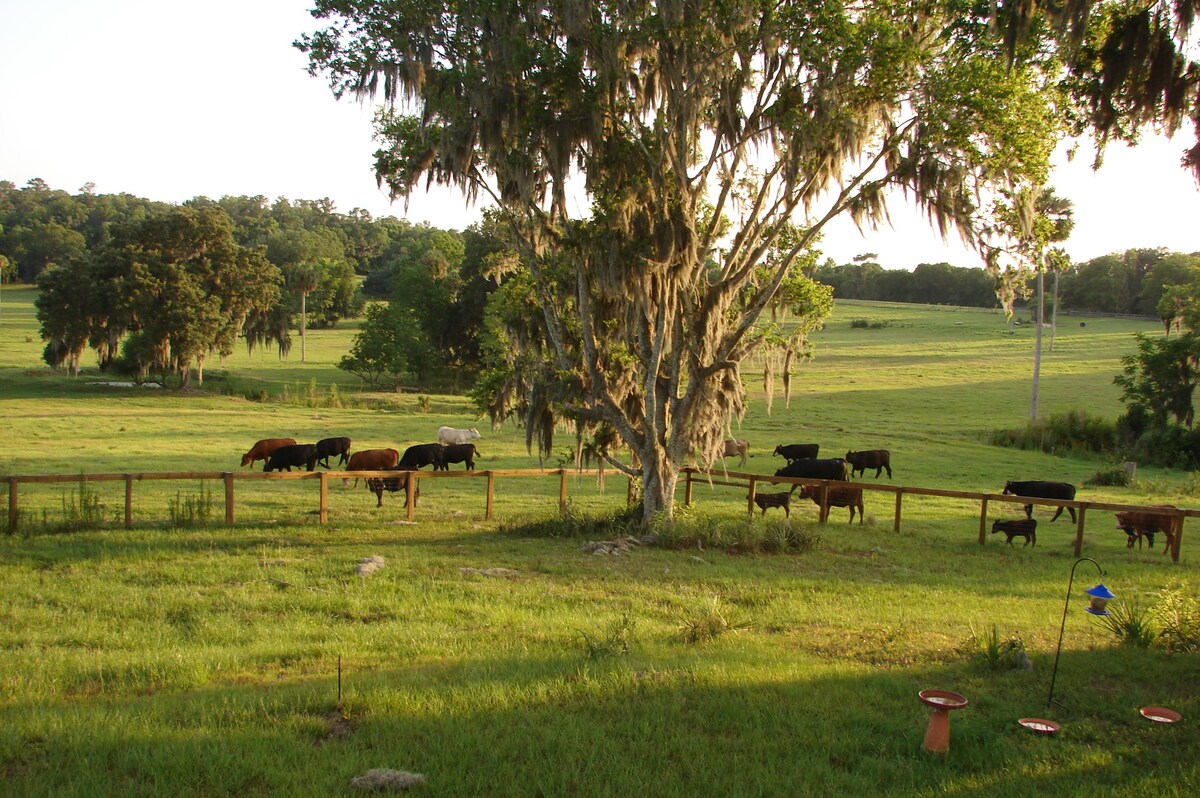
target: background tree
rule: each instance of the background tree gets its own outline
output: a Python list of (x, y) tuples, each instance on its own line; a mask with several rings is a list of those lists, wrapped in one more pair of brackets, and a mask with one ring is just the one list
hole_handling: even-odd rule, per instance
[[(374, 94), (414, 112), (382, 114), (376, 172), (396, 197), (428, 182), (456, 185), (471, 197), (488, 193), (510, 221), (543, 316), (540, 349), (522, 389), (528, 435), (547, 451), (557, 417), (571, 418), (581, 433), (606, 424), (632, 451), (636, 462), (613, 464), (642, 481), (644, 518), (671, 512), (679, 464), (692, 448), (708, 463), (717, 457), (729, 422), (746, 407), (740, 363), (768, 342), (759, 320), (829, 220), (846, 212), (865, 225), (884, 219), (887, 188), (904, 186), (942, 230), (957, 226), (970, 242), (984, 228), (974, 196), (1044, 182), (1056, 124), (1050, 84), (1059, 76), (1051, 40), (1026, 37), (1014, 67), (993, 32), (987, 11), (971, 17), (959, 3), (779, 4), (684, 2), (475, 2), (412, 3), (319, 0), (314, 14), (331, 24), (298, 43), (309, 54), (311, 72), (327, 74), (335, 93)], [(572, 219), (568, 196), (576, 184), (587, 190), (586, 218)], [(770, 264), (770, 280), (760, 280), (765, 257), (793, 229), (795, 242)]]
[(307, 297), (319, 287), (321, 279), (321, 269), (315, 264), (301, 264), (292, 265), (285, 273), (285, 277), (287, 288), (299, 297), (300, 315), (301, 363), (305, 362), (306, 356), (305, 348), (307, 315), (306, 310)]

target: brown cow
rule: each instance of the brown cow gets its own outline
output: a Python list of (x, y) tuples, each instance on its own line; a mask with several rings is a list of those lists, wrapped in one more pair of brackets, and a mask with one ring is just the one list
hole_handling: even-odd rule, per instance
[(1009, 520), (996, 520), (992, 527), (992, 534), (999, 532), (1006, 534), (1006, 543), (1011, 546), (1014, 537), (1020, 536), (1025, 538), (1025, 546), (1036, 545), (1036, 520), (1032, 518)]
[(851, 477), (873, 468), (877, 469), (875, 477), (879, 478), (881, 471), (886, 469), (888, 477), (892, 479), (892, 470), (890, 466), (890, 451), (881, 449), (880, 450), (848, 451), (844, 459), (852, 466)]
[[(355, 452), (350, 455), (346, 468), (347, 471), (375, 471), (392, 469), (397, 465), (400, 455), (396, 449), (388, 448), (386, 449), (372, 449)], [(348, 478), (343, 478), (343, 485), (349, 482)], [(358, 480), (356, 476), (353, 488), (357, 486)]]
[[(374, 492), (377, 496), (377, 507), (382, 507), (382, 496), (384, 491), (397, 492), (403, 488), (410, 491), (415, 484), (415, 490), (412, 501), (414, 507), (419, 503), (420, 489), (415, 477), (372, 477), (365, 478), (365, 483), (368, 490)], [(388, 468), (392, 471), (403, 471), (407, 473), (413, 473), (413, 469)], [(407, 505), (407, 492), (405, 501)]]
[(852, 523), (857, 509), (861, 526), (864, 517), (862, 488), (829, 487), (827, 496), (828, 506), (820, 507), (821, 487), (816, 485), (800, 485), (800, 496), (810, 498), (820, 509), (820, 519), (823, 523), (827, 519), (830, 507), (849, 507), (850, 515), (848, 523)]
[(267, 461), (276, 450), (283, 446), (296, 445), (296, 440), (292, 438), (273, 438), (269, 439), (262, 439), (256, 442), (247, 453), (242, 456), (241, 467), (251, 465), (258, 460)]
[[(1165, 553), (1169, 553), (1172, 549), (1179, 530), (1179, 518), (1168, 513), (1160, 513), (1145, 511), (1124, 511), (1116, 513), (1116, 527), (1123, 530), (1127, 535), (1127, 548), (1133, 548), (1135, 540), (1141, 548), (1142, 538), (1146, 539), (1152, 550), (1154, 546), (1154, 533), (1163, 532), (1166, 539)], [(1160, 505), (1165, 509), (1176, 509), (1170, 505)]]

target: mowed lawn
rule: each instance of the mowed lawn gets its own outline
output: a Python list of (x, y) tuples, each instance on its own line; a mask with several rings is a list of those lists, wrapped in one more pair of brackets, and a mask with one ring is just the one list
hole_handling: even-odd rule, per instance
[[(557, 516), (560, 464), (568, 461), (571, 436), (564, 430), (543, 475), (496, 480), (496, 519), (485, 521), (482, 479), (425, 480), (414, 523), (405, 520), (399, 497), (330, 484), (330, 524), (316, 524), (316, 484), (238, 481), (238, 523), (223, 526), (220, 483), (137, 483), (132, 531), (122, 527), (122, 484), (21, 486), (21, 532), (0, 537), (0, 793), (7, 795), (352, 795), (351, 779), (377, 767), (424, 774), (414, 793), (436, 795), (1193, 795), (1200, 791), (1198, 655), (1124, 645), (1082, 609), (1082, 589), (1102, 578), (1091, 562), (1077, 565), (1054, 693), (1064, 706), (1046, 707), (1073, 555), (1074, 525), (1040, 508), (1037, 546), (978, 545), (978, 503), (906, 497), (902, 530), (893, 532), (891, 494), (867, 493), (867, 523), (847, 526), (843, 509), (821, 526), (811, 503), (794, 502), (790, 523), (816, 543), (788, 555), (635, 545), (619, 555), (594, 555), (568, 522), (551, 538), (523, 533), (524, 521)], [(30, 290), (5, 286), (0, 324), (0, 415), (6, 428), (0, 474), (135, 473), (145, 471), (237, 471), (240, 456), (258, 437), (349, 435), (359, 449), (427, 442), (440, 424), (480, 427), (481, 469), (538, 469), (518, 427), (491, 430), (462, 397), (416, 393), (357, 395), (355, 379), (333, 366), (352, 340), (350, 326), (310, 333), (305, 364), (267, 352), (240, 353), (208, 368), (208, 393), (105, 386), (91, 363), (77, 381), (43, 367)], [(746, 472), (769, 475), (782, 463), (770, 453), (777, 443), (820, 442), (823, 455), (883, 446), (893, 452), (894, 484), (998, 492), (1006, 479), (1064, 479), (1078, 484), (1109, 463), (998, 449), (983, 442), (990, 429), (1022, 426), (1029, 413), (1033, 329), (987, 311), (841, 302), (816, 342), (816, 358), (796, 369), (790, 406), (777, 396), (769, 416), (753, 363), (743, 372), (754, 398), (737, 435), (752, 444)], [(1121, 410), (1113, 376), (1144, 322), (1068, 316), (1042, 363), (1041, 414), (1080, 409), (1113, 419)], [(1179, 564), (1152, 550), (1128, 550), (1109, 513), (1089, 512), (1083, 552), (1134, 615), (1197, 597), (1196, 532), (1186, 532)], [(778, 511), (747, 523), (743, 490), (699, 483), (682, 521), (730, 534), (784, 528)], [(1080, 488), (1080, 498), (1200, 506), (1193, 475), (1141, 468), (1133, 488)], [(971, 702), (953, 714), (950, 752), (940, 757), (920, 750), (929, 711), (916, 697), (925, 688), (955, 689)], [(609, 472), (602, 489), (593, 475), (568, 478), (574, 526), (625, 505), (625, 480)], [(992, 635), (1025, 648), (1031, 667), (990, 669), (981, 642)], [(1027, 716), (1052, 717), (1064, 727), (1054, 738), (1035, 736), (1016, 725)], [(1137, 711), (1161, 704), (1183, 713), (1178, 725), (1152, 724)], [(83, 505), (96, 506), (94, 523), (69, 524)], [(382, 556), (382, 569), (360, 576), (360, 561)], [(331, 383), (344, 407), (329, 406)]]

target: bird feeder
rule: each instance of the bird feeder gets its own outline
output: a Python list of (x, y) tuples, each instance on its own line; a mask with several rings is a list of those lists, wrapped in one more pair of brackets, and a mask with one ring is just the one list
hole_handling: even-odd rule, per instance
[(1116, 596), (1102, 583), (1085, 590), (1085, 592), (1089, 597), (1089, 606), (1084, 610), (1096, 616), (1108, 616), (1109, 612), (1105, 609), (1106, 603)]

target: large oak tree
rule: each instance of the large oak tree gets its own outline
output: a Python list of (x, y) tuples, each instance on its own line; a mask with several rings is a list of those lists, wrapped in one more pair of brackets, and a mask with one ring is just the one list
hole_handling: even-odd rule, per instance
[[(487, 195), (511, 222), (542, 320), (538, 331), (519, 339), (527, 369), (519, 386), (533, 438), (545, 446), (558, 415), (612, 430), (631, 450), (642, 482), (645, 518), (671, 510), (679, 466), (690, 448), (710, 462), (746, 399), (740, 364), (767, 345), (802, 352), (801, 342), (780, 340), (781, 328), (763, 322), (783, 292), (812, 301), (812, 293), (791, 290), (827, 222), (845, 213), (864, 225), (886, 220), (886, 200), (893, 188), (907, 193), (942, 231), (957, 229), (970, 243), (997, 226), (990, 209), (1044, 182), (1063, 111), (1054, 85), (1064, 72), (1046, 28), (1027, 27), (1010, 54), (986, 5), (930, 0), (859, 3), (703, 2), (699, 0), (552, 0), (548, 2), (489, 0), (318, 0), (314, 14), (329, 25), (300, 41), (313, 73), (327, 76), (336, 95), (379, 96), (387, 103), (378, 128), (377, 174), (397, 198), (433, 182), (456, 186), (472, 199)], [(810, 320), (820, 308), (800, 303), (792, 309)]]

